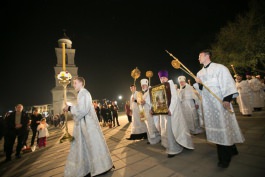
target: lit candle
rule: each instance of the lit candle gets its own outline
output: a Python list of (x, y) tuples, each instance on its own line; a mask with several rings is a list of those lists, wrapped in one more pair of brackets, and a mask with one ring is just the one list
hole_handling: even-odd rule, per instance
[(65, 60), (65, 43), (62, 43), (62, 67), (63, 71), (66, 71)]
[(236, 72), (233, 65), (231, 65), (233, 71), (236, 76)]

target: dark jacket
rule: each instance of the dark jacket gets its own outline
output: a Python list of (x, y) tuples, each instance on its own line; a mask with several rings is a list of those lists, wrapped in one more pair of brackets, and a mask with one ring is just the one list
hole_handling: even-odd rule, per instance
[(95, 106), (95, 110), (98, 118), (100, 117), (100, 109), (98, 105), (96, 108)]
[(26, 112), (22, 111), (21, 116), (21, 121), (22, 127), (18, 129), (15, 128), (15, 119), (16, 111), (12, 112), (8, 117), (5, 118), (6, 134), (15, 133), (19, 134), (27, 132), (28, 128), (29, 120), (29, 118)]
[(38, 121), (41, 121), (42, 117), (41, 113), (40, 115), (39, 113), (36, 117), (33, 113), (31, 116), (31, 126), (30, 124), (31, 128), (36, 130), (38, 125), (40, 124), (36, 122)]
[(110, 109), (102, 108), (101, 110), (101, 114), (103, 117), (104, 121), (108, 121), (109, 119), (112, 120), (112, 116), (111, 111)]
[(111, 104), (110, 109), (113, 115), (116, 115), (114, 116), (118, 115), (118, 111), (119, 109), (117, 105), (112, 105)]

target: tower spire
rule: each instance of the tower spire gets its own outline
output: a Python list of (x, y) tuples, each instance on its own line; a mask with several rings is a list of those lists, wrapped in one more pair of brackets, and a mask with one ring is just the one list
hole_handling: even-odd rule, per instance
[(62, 38), (71, 40), (70, 39), (66, 34), (66, 31), (68, 30), (64, 29), (63, 30), (63, 37)]
[(68, 36), (66, 34), (66, 29), (63, 29), (63, 35), (58, 41), (58, 45), (60, 49), (62, 47), (62, 43), (65, 43), (65, 45), (67, 49), (71, 49), (72, 47), (72, 42)]

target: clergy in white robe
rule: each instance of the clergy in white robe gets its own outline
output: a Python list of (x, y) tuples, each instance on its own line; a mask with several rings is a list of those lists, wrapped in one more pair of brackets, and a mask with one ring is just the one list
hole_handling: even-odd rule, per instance
[(74, 81), (74, 89), (78, 92), (77, 99), (77, 104), (72, 106), (66, 106), (63, 111), (70, 111), (73, 116), (74, 124), (73, 135), (73, 139), (65, 166), (64, 177), (74, 177), (93, 176), (108, 172), (110, 170), (114, 167), (109, 150), (99, 124), (97, 116), (93, 105), (91, 96), (87, 89), (84, 88), (85, 84), (85, 80), (81, 77), (77, 77)]
[(253, 106), (254, 110), (257, 111), (261, 111), (264, 106), (264, 92), (262, 84), (257, 78), (253, 77), (249, 83), (250, 85), (251, 90), (252, 90)]
[[(205, 50), (199, 53), (199, 62), (205, 66), (197, 73), (196, 83), (194, 84), (194, 88), (198, 90), (202, 96), (203, 103), (204, 119), (207, 141), (217, 144), (217, 150), (219, 162), (218, 161), (218, 166), (222, 168), (227, 168), (230, 163), (232, 155), (238, 154), (235, 143), (243, 143), (244, 139), (237, 121), (235, 114), (228, 111), (229, 109), (233, 110), (231, 100), (238, 95), (234, 79), (232, 78), (231, 74), (227, 68), (223, 65), (211, 62), (211, 50)], [(218, 101), (201, 83), (207, 86), (214, 94), (220, 98), (223, 102)]]
[[(251, 86), (252, 77), (250, 73), (248, 71), (246, 74), (246, 80), (249, 85), (249, 86), (251, 89), (250, 84)], [(251, 90), (250, 93), (250, 103), (252, 107), (252, 111), (254, 111), (253, 102), (253, 93), (252, 89), (249, 90)]]
[(198, 134), (203, 132), (203, 131), (200, 125), (199, 115), (197, 111), (198, 108), (199, 110), (198, 98), (195, 94), (194, 89), (193, 87), (186, 83), (186, 77), (184, 76), (179, 76), (178, 79), (179, 85), (180, 83), (180, 88), (178, 91), (178, 95), (180, 99), (181, 103), (181, 107), (183, 112), (184, 117), (187, 123), (187, 125), (189, 129), (192, 134)]
[(260, 79), (261, 84), (262, 88), (261, 89), (262, 93), (263, 101), (265, 101), (265, 84), (264, 79)]
[(130, 89), (132, 93), (132, 94), (130, 98), (130, 108), (132, 111), (132, 117), (131, 130), (131, 134), (129, 138), (125, 138), (128, 140), (134, 140), (147, 139), (147, 128), (145, 123), (144, 120), (141, 120), (139, 105), (140, 105), (140, 100), (142, 96), (142, 95), (140, 92), (136, 91), (136, 86), (131, 84)]
[(151, 109), (151, 104), (148, 86), (148, 80), (146, 79), (141, 79), (140, 83), (141, 83), (142, 90), (143, 94), (141, 101), (140, 99), (141, 104), (143, 107), (144, 114), (145, 118), (145, 121), (147, 129), (147, 133), (148, 143), (151, 144), (156, 144), (160, 142), (161, 138), (160, 134), (157, 128), (156, 129), (155, 121), (152, 114), (150, 113)]
[(200, 105), (199, 106), (197, 110), (197, 114), (198, 113), (200, 124), (199, 122), (200, 127), (204, 127), (204, 123), (203, 110), (202, 102), (202, 98), (198, 91), (193, 87), (193, 91), (196, 96), (195, 103), (196, 105)]
[(160, 82), (163, 83), (168, 82), (170, 87), (171, 98), (169, 107), (169, 111), (168, 115), (160, 115), (160, 121), (161, 139), (161, 143), (166, 149), (166, 153), (168, 154), (168, 158), (174, 157), (176, 155), (182, 152), (184, 148), (184, 147), (188, 149), (194, 149), (194, 147), (191, 136), (182, 112), (180, 105), (180, 100), (179, 100), (175, 86), (172, 80), (168, 80), (168, 73), (166, 70), (162, 70), (158, 72), (159, 79), (160, 77)]
[(251, 104), (251, 95), (252, 89), (251, 91), (250, 85), (246, 80), (242, 80), (242, 76), (241, 75), (237, 75), (236, 78), (236, 87), (239, 94), (239, 95), (236, 99), (237, 102), (239, 106), (239, 109), (242, 115), (247, 116), (251, 116), (253, 108)]

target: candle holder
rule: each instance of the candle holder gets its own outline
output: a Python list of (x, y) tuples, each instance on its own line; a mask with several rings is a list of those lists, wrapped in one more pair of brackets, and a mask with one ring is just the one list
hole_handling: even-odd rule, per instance
[(236, 78), (238, 74), (237, 74), (235, 70), (234, 65), (231, 65), (232, 69), (234, 73), (234, 77)]
[[(66, 92), (67, 90), (67, 85), (71, 83), (72, 76), (69, 72), (65, 71), (61, 71), (57, 76), (57, 80), (58, 79), (60, 84), (63, 86), (64, 90), (64, 104), (66, 104), (67, 96)], [(61, 143), (67, 140), (70, 141), (72, 141), (73, 140), (73, 136), (70, 135), (68, 131), (68, 124), (67, 120), (68, 116), (68, 112), (66, 111), (64, 112), (65, 120), (65, 132), (63, 136), (60, 140), (60, 144)]]
[(139, 69), (137, 67), (131, 71), (131, 75), (134, 79), (134, 86), (136, 83), (135, 82), (137, 81), (135, 80), (139, 78), (141, 73)]
[(150, 78), (149, 79), (149, 86), (151, 86), (151, 77), (153, 77), (153, 72), (151, 71), (147, 71), (146, 73), (146, 77)]

